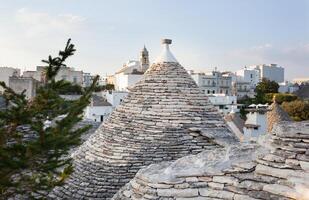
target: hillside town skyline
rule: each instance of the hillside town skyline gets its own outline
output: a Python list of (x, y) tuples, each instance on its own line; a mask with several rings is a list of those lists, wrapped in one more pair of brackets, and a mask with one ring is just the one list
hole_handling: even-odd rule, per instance
[[(41, 65), (41, 59), (47, 55), (57, 53), (57, 48), (69, 38), (75, 41), (78, 52), (73, 60), (68, 61), (68, 65), (77, 69), (100, 75), (113, 74), (122, 64), (131, 59), (136, 60), (136, 54), (145, 44), (150, 53), (150, 61), (153, 62), (160, 49), (155, 43), (161, 38), (172, 38), (176, 43), (173, 47), (180, 63), (189, 70), (201, 71), (211, 71), (216, 67), (221, 71), (235, 71), (245, 66), (251, 65), (275, 63), (286, 68), (286, 79), (291, 80), (309, 74), (308, 47), (309, 42), (308, 17), (306, 13), (308, 6), (308, 1), (302, 0), (295, 3), (288, 1), (268, 1), (247, 3), (242, 1), (225, 2), (197, 1), (193, 3), (185, 1), (163, 1), (148, 2), (137, 0), (128, 2), (114, 1), (107, 4), (100, 1), (95, 1), (90, 5), (82, 1), (75, 4), (68, 2), (63, 2), (61, 6), (50, 1), (41, 2), (36, 0), (31, 1), (9, 2), (1, 5), (0, 22), (3, 27), (0, 31), (0, 66), (16, 67), (22, 70), (32, 70)], [(117, 8), (119, 12), (113, 12), (113, 8)], [(170, 9), (174, 9), (171, 15)]]
[(17, 200), (40, 199), (60, 200), (64, 199), (119, 200), (309, 200), (309, 0), (215, 0), (87, 0), (12, 0), (0, 3), (0, 195), (0, 199)]

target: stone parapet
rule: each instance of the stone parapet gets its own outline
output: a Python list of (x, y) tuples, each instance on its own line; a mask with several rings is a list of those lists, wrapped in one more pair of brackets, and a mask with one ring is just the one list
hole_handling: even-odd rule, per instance
[(300, 199), (304, 200), (309, 199), (309, 152), (308, 148), (309, 142), (308, 138), (309, 134), (309, 122), (285, 122), (274, 126), (273, 132), (260, 141), (262, 145), (256, 144), (252, 144), (232, 145), (228, 147), (205, 151), (199, 154), (185, 157), (172, 162), (165, 162), (151, 165), (140, 170), (132, 180), (113, 197), (114, 200), (141, 199), (184, 199), (188, 200), (193, 199), (219, 199), (240, 200), (271, 199), (275, 200), (280, 199), (284, 200), (289, 199)]

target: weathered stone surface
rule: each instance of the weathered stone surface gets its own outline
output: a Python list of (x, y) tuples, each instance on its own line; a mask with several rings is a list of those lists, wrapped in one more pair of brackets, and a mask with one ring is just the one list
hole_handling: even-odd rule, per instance
[[(262, 199), (265, 200), (281, 200), (304, 199), (309, 199), (309, 175), (307, 166), (308, 162), (300, 160), (305, 155), (304, 152), (289, 148), (282, 147), (291, 147), (295, 142), (299, 143), (302, 140), (297, 140), (277, 134), (280, 131), (285, 130), (287, 126), (291, 135), (304, 132), (300, 127), (309, 127), (309, 122), (295, 123), (290, 122), (279, 125), (275, 125), (271, 137), (269, 137), (271, 142), (262, 146), (250, 144), (235, 145), (231, 145), (227, 148), (221, 148), (205, 151), (199, 154), (182, 158), (173, 162), (156, 164), (139, 171), (145, 175), (145, 180), (150, 183), (169, 180), (174, 181), (181, 177), (188, 177), (195, 182), (186, 182), (185, 189), (194, 188), (198, 185), (199, 194), (195, 199), (207, 199), (211, 198), (218, 199), (250, 200)], [(173, 190), (178, 184), (172, 184), (172, 187), (166, 190)], [(299, 127), (293, 132), (292, 126)], [(172, 199), (177, 198), (173, 196), (168, 197)], [(160, 195), (156, 196), (160, 199)], [(191, 178), (196, 177), (196, 179)]]
[(167, 197), (197, 197), (198, 195), (198, 189), (159, 189), (157, 190), (158, 196)]
[(282, 196), (287, 197), (294, 199), (302, 199), (302, 197), (307, 198), (296, 192), (297, 191), (289, 187), (277, 184), (272, 184), (270, 185), (265, 185), (263, 189), (264, 190), (268, 192)]
[[(106, 199), (110, 198), (136, 174), (138, 170), (153, 163), (176, 160), (187, 155), (200, 153), (205, 149), (219, 148), (223, 144), (238, 143), (237, 139), (226, 126), (222, 117), (215, 108), (207, 99), (187, 72), (179, 63), (173, 62), (154, 63), (145, 74), (144, 78), (133, 87), (126, 98), (100, 127), (74, 154), (74, 172), (63, 186), (55, 188), (50, 197), (72, 198), (71, 194), (77, 194), (76, 191), (80, 191), (78, 196), (74, 196), (75, 199), (86, 198), (97, 198)], [(167, 183), (176, 184), (185, 181), (176, 178), (182, 176), (182, 173), (178, 173), (173, 180), (164, 180), (155, 184)], [(148, 187), (135, 185), (134, 189), (139, 193)], [(198, 131), (210, 133), (205, 135)], [(87, 183), (87, 187), (81, 185)], [(145, 175), (142, 180), (147, 179)], [(199, 170), (195, 170), (192, 175)]]
[(235, 194), (231, 192), (219, 190), (214, 190), (206, 188), (202, 188), (204, 189), (199, 189), (199, 192), (201, 196), (208, 197), (212, 197), (222, 199), (233, 200)]

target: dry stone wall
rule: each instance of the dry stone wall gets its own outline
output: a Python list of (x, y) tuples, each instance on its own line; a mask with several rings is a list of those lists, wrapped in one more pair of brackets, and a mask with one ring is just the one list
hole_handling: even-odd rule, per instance
[(207, 150), (197, 155), (186, 156), (173, 162), (163, 162), (159, 164), (154, 164), (140, 170), (134, 178), (113, 197), (114, 200), (142, 199), (179, 200), (215, 200), (219, 199), (236, 200), (254, 200), (258, 199), (269, 200), (285, 200), (290, 199), (305, 200), (309, 200), (309, 152), (308, 148), (309, 144), (309, 122), (296, 123), (289, 122), (285, 122), (276, 126), (271, 134), (264, 137), (259, 144), (252, 144), (232, 145), (226, 148), (219, 148), (212, 150)]
[[(127, 97), (123, 102), (100, 127), (74, 154), (74, 172), (63, 186), (55, 188), (48, 198), (53, 199), (109, 199), (123, 186), (132, 179), (138, 170), (143, 167), (158, 162), (175, 160), (187, 155), (199, 153), (206, 149), (218, 148), (225, 144), (238, 142), (227, 128), (221, 116), (214, 107), (208, 102), (207, 98), (199, 89), (194, 81), (180, 64), (174, 62), (154, 63), (146, 73), (144, 78), (131, 89)], [(216, 138), (220, 142), (215, 142)]]

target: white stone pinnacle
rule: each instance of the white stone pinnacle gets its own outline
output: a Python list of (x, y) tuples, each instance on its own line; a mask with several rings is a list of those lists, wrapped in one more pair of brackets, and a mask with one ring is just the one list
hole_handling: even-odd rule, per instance
[(169, 48), (169, 44), (173, 43), (172, 42), (172, 40), (168, 39), (162, 39), (163, 49), (161, 52), (160, 56), (156, 59), (156, 63), (171, 62), (173, 62), (178, 63), (178, 62), (172, 53)]

